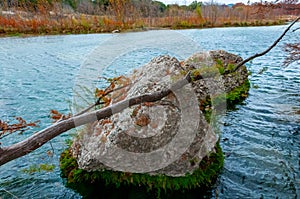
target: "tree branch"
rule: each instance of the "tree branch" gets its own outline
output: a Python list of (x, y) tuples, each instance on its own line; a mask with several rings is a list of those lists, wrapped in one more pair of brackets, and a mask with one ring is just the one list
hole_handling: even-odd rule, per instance
[(268, 48), (264, 51), (260, 53), (258, 53), (249, 57), (237, 64), (234, 68), (232, 72), (234, 72), (238, 70), (238, 68), (239, 68), (245, 64), (246, 63), (258, 57), (262, 56), (266, 54), (277, 45), (280, 41), (290, 29), (300, 18), (299, 16), (298, 18), (291, 23), (285, 30), (279, 38)]
[(115, 89), (108, 90), (107, 92), (99, 97), (98, 98), (96, 102), (83, 110), (80, 112), (74, 115), (74, 116), (78, 116), (83, 114), (87, 112), (93, 108), (97, 106), (102, 104), (101, 101), (102, 98), (113, 92), (115, 92), (124, 88), (131, 85), (132, 84), (128, 84), (123, 86), (122, 86)]
[(295, 31), (300, 30), (300, 27), (299, 27), (295, 29), (291, 32), (297, 32)]
[(300, 43), (287, 43), (289, 44), (285, 44), (284, 49), (288, 54), (289, 55), (285, 58), (284, 65), (287, 66), (292, 63), (296, 61), (300, 60)]
[(169, 88), (161, 91), (149, 94), (146, 94), (121, 101), (108, 107), (95, 111), (88, 113), (83, 114), (76, 116), (70, 118), (56, 123), (45, 129), (40, 131), (24, 140), (20, 142), (7, 147), (0, 148), (0, 166), (10, 161), (25, 155), (40, 147), (47, 142), (57, 136), (73, 128), (102, 119), (110, 116), (116, 113), (120, 112), (128, 107), (138, 104), (146, 102), (154, 102), (160, 100), (174, 91), (181, 88), (191, 82), (196, 80), (202, 79), (202, 76), (198, 75), (198, 76), (192, 78), (189, 72), (185, 77), (174, 84)]

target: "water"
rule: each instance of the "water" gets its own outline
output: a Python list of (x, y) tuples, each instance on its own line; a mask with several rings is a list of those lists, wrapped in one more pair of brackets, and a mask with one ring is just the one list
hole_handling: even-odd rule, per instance
[[(0, 88), (1, 92), (0, 97), (0, 118), (4, 120), (13, 120), (15, 116), (20, 116), (29, 121), (41, 120), (39, 128), (27, 132), (22, 135), (9, 136), (1, 141), (4, 146), (20, 141), (34, 132), (44, 128), (50, 125), (49, 110), (56, 109), (64, 113), (68, 112), (72, 95), (73, 81), (74, 77), (86, 55), (96, 47), (112, 35), (102, 35), (55, 36), (43, 37), (21, 38), (4, 38), (0, 39)], [(13, 198), (13, 194), (19, 198), (80, 198), (80, 196), (72, 191), (65, 188), (60, 178), (59, 161), (59, 155), (66, 146), (65, 140), (69, 137), (67, 132), (61, 136), (53, 140), (31, 154), (11, 162), (1, 167), (0, 178), (0, 196), (3, 198)], [(28, 174), (21, 171), (35, 164), (52, 164), (56, 166), (54, 172), (47, 172)], [(51, 143), (54, 149), (54, 157), (49, 157), (46, 152), (52, 150)]]
[[(299, 62), (291, 65), (287, 68), (282, 68), (282, 63), (284, 59), (285, 55), (282, 50), (282, 43), (299, 41), (300, 37), (299, 33), (286, 36), (281, 44), (265, 56), (255, 59), (252, 63), (247, 64), (248, 68), (252, 73), (250, 79), (252, 86), (249, 96), (243, 104), (236, 107), (236, 110), (227, 112), (222, 130), (222, 140), (221, 145), (226, 155), (224, 168), (216, 188), (214, 197), (217, 193), (220, 198), (300, 198), (300, 192), (300, 117), (299, 113), (300, 107), (300, 67)], [(234, 28), (218, 29), (217, 31), (205, 30), (198, 34), (188, 33), (204, 46), (205, 42), (200, 38), (207, 37), (211, 42), (204, 48), (209, 49), (221, 48), (240, 55), (245, 58), (257, 52), (265, 50), (283, 31), (284, 27), (280, 26), (263, 28), (256, 27), (250, 28)], [(263, 66), (268, 68), (266, 72), (259, 74)]]
[[(300, 198), (300, 113), (300, 69), (299, 63), (295, 63), (287, 68), (282, 68), (282, 63), (285, 55), (280, 47), (275, 48), (267, 55), (257, 59), (246, 66), (253, 73), (250, 77), (252, 86), (249, 97), (234, 110), (228, 111), (222, 121), (221, 145), (226, 156), (224, 168), (214, 190), (206, 197), (233, 198)], [(94, 48), (98, 46), (115, 35), (107, 34), (98, 35), (55, 36), (24, 38), (0, 38), (0, 118), (6, 120), (12, 120), (14, 116), (23, 116), (27, 121), (41, 120), (40, 127), (18, 136), (10, 136), (0, 140), (4, 146), (14, 143), (23, 139), (34, 132), (51, 124), (49, 117), (49, 110), (56, 109), (64, 113), (68, 112), (76, 75), (80, 69), (80, 65)], [(60, 176), (58, 159), (62, 150), (67, 147), (66, 141), (70, 133), (65, 133), (51, 141), (54, 151), (54, 157), (49, 157), (45, 151), (52, 150), (50, 142), (29, 155), (23, 157), (1, 166), (0, 179), (0, 198), (82, 198), (79, 194), (65, 187)], [(192, 39), (205, 50), (216, 49), (223, 49), (240, 55), (245, 58), (268, 47), (282, 32), (286, 26), (272, 26), (274, 27), (225, 28), (198, 30), (184, 30), (179, 32)], [(24, 169), (28, 169), (31, 165), (40, 163), (55, 164), (54, 172), (45, 172), (28, 174), (21, 171)], [(283, 42), (299, 41), (299, 33), (290, 33), (285, 37)], [(267, 71), (261, 74), (258, 72), (264, 67), (268, 67)], [(143, 63), (145, 58), (141, 60), (135, 62)], [(140, 56), (134, 56), (137, 61)]]

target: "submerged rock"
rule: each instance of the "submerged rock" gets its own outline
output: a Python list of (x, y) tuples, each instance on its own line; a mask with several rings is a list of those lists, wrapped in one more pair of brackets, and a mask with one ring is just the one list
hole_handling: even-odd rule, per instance
[[(107, 176), (117, 176), (109, 184), (122, 183), (136, 185), (141, 184), (149, 189), (153, 187), (178, 190), (182, 188), (194, 188), (205, 185), (210, 184), (221, 168), (223, 163), (223, 158), (221, 150), (218, 146), (219, 135), (213, 121), (216, 121), (214, 113), (227, 110), (226, 102), (235, 103), (246, 96), (249, 88), (248, 73), (244, 66), (232, 73), (233, 66), (242, 60), (241, 57), (222, 51), (211, 51), (207, 53), (197, 53), (183, 62), (179, 62), (176, 58), (168, 56), (160, 56), (153, 59), (147, 64), (136, 70), (127, 79), (132, 82), (129, 86), (115, 92), (110, 96), (113, 104), (123, 99), (163, 90), (184, 77), (188, 72), (201, 74), (203, 78), (173, 92), (173, 93), (154, 103), (145, 103), (127, 108), (121, 112), (92, 124), (89, 129), (81, 133), (74, 141), (69, 151), (64, 153), (61, 160), (63, 174), (74, 180), (74, 170), (80, 170), (88, 175), (96, 175), (98, 180), (107, 181)], [(196, 179), (185, 182), (181, 179)], [(72, 166), (67, 165), (72, 158)], [(160, 178), (160, 183), (154, 183)], [(142, 177), (145, 181), (140, 181)]]

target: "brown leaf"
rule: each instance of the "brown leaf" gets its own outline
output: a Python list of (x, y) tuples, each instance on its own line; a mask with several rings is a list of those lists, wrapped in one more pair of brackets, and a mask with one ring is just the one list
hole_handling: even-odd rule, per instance
[(50, 113), (53, 114), (57, 114), (60, 113), (56, 110), (50, 110)]

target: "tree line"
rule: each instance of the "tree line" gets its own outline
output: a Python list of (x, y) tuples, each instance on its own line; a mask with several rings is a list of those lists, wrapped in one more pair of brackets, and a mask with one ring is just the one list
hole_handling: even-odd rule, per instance
[[(247, 4), (240, 3), (227, 5), (218, 3), (214, 0), (208, 2), (194, 1), (188, 5), (180, 5), (176, 4), (166, 5), (162, 2), (149, 0), (2, 0), (0, 5), (4, 10), (13, 8), (17, 9), (21, 9), (34, 12), (39, 12), (42, 8), (49, 10), (61, 9), (60, 11), (67, 10), (85, 14), (108, 15), (122, 15), (127, 16), (139, 14), (138, 16), (149, 17), (159, 17), (177, 14), (178, 15), (189, 15), (193, 12), (204, 15), (205, 18), (212, 18), (217, 17), (247, 20), (250, 18), (262, 19), (279, 15), (300, 15), (300, 5), (298, 0), (286, 0), (270, 2), (264, 1), (250, 4), (249, 0)], [(203, 13), (198, 13), (200, 8)]]
[(175, 4), (165, 5), (163, 2), (150, 0), (2, 0), (0, 3), (0, 33), (66, 33), (108, 32), (115, 29), (130, 29), (150, 27), (177, 28), (192, 28), (234, 26), (250, 26), (283, 24), (291, 15), (296, 16), (300, 16), (300, 5), (297, 0), (286, 0), (271, 2), (263, 2), (248, 4), (239, 3), (230, 5), (220, 4), (213, 0), (205, 2), (194, 1), (188, 5), (181, 5)]

